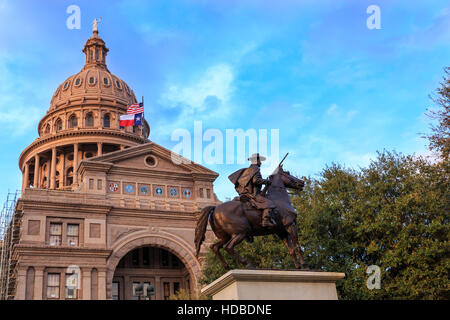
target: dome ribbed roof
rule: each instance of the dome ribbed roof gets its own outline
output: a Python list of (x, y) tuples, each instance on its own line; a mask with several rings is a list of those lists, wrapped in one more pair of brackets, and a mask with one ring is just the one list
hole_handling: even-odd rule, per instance
[(103, 40), (98, 36), (98, 32), (94, 31), (93, 36), (87, 40), (83, 50), (86, 56), (86, 63), (82, 70), (78, 73), (67, 78), (56, 90), (51, 100), (49, 112), (77, 101), (82, 101), (94, 99), (115, 102), (126, 106), (137, 102), (134, 93), (126, 83), (118, 77), (111, 73), (106, 66), (106, 56), (108, 51)]

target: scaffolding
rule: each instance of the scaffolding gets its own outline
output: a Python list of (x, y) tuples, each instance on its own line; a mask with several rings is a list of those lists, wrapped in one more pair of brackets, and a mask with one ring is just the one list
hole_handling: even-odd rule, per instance
[(16, 203), (20, 195), (20, 191), (16, 190), (15, 192), (8, 192), (6, 200), (4, 203), (0, 216), (0, 247), (1, 251), (0, 262), (0, 300), (14, 299), (17, 273), (16, 267), (17, 263), (17, 259), (14, 255), (14, 245), (18, 242), (20, 233), (20, 224), (21, 220), (15, 212)]

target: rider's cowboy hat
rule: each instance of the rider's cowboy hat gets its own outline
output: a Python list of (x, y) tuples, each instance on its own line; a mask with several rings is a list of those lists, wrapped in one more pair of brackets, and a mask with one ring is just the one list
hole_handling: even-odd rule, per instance
[(252, 154), (252, 156), (247, 160), (251, 161), (252, 164), (256, 164), (258, 160), (261, 162), (266, 160), (267, 159), (263, 156), (260, 156), (259, 153), (254, 153), (256, 154)]

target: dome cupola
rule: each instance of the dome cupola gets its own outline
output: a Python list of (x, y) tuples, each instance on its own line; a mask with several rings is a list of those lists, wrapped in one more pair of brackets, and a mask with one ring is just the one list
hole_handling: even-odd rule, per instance
[(106, 63), (106, 55), (109, 50), (106, 46), (104, 41), (98, 36), (98, 30), (94, 30), (92, 37), (88, 39), (82, 51), (84, 52), (86, 57), (84, 69), (88, 68), (92, 66), (97, 66), (103, 68), (107, 70)]

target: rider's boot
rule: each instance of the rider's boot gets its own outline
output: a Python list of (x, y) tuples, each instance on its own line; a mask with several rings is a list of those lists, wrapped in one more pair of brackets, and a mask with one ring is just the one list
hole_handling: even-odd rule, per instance
[(262, 227), (275, 227), (276, 225), (273, 221), (270, 216), (270, 209), (266, 209), (263, 211), (262, 222)]

